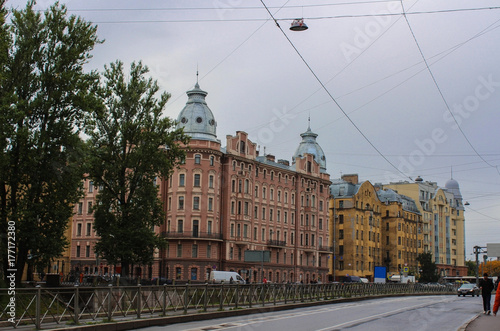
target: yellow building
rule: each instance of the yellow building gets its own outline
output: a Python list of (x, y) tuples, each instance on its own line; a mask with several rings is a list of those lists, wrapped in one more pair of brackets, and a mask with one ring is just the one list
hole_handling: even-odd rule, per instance
[(358, 183), (358, 175), (345, 175), (339, 180), (334, 180), (331, 186), (330, 215), (330, 231), (331, 245), (334, 249), (330, 263), (331, 279), (340, 280), (347, 275), (354, 275), (367, 278), (373, 281), (374, 267), (382, 264), (383, 253), (381, 235), (382, 224), (380, 199), (378, 199), (376, 190), (369, 181)]
[(330, 189), (331, 196), (330, 205), (330, 231), (331, 245), (334, 249), (330, 261), (330, 279), (338, 281), (348, 274), (367, 278), (373, 282), (375, 266), (386, 266), (388, 275), (405, 273), (416, 274), (418, 270), (417, 255), (423, 252), (422, 245), (422, 227), (421, 214), (414, 200), (409, 197), (398, 194), (392, 190), (382, 190), (379, 186), (375, 187), (367, 180), (359, 184), (357, 175), (345, 175), (339, 180), (333, 180)]
[(467, 274), (467, 269), (465, 265), (465, 233), (464, 228), (465, 224), (463, 203), (457, 180), (451, 179), (447, 181), (444, 188), (439, 188), (436, 182), (423, 181), (419, 176), (414, 183), (406, 182), (391, 183), (382, 187), (389, 188), (410, 197), (416, 201), (418, 201), (417, 206), (422, 216), (423, 241), (422, 243), (424, 252), (431, 252), (441, 275), (442, 276), (463, 276)]
[(418, 254), (423, 253), (422, 242), (422, 229), (421, 214), (414, 200), (406, 196), (398, 194), (394, 191), (390, 189), (385, 190), (379, 189), (378, 196), (382, 203), (382, 211), (383, 229), (382, 234), (384, 252), (383, 265), (387, 267), (387, 271), (389, 275), (398, 274), (407, 274), (418, 275), (418, 265), (417, 258)]

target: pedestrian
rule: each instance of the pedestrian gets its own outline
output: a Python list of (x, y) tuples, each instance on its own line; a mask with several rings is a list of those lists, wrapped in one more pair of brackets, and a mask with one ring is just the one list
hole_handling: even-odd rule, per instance
[(229, 283), (232, 284), (234, 283), (233, 277), (231, 275)]
[(496, 315), (499, 309), (500, 305), (500, 289), (497, 288), (494, 303), (493, 309), (493, 313), (496, 317)]
[(488, 316), (491, 312), (491, 293), (494, 289), (494, 285), (492, 279), (489, 278), (487, 273), (483, 273), (483, 280), (482, 278), (479, 282), (479, 287), (480, 287), (483, 300), (483, 304), (484, 314), (488, 314)]

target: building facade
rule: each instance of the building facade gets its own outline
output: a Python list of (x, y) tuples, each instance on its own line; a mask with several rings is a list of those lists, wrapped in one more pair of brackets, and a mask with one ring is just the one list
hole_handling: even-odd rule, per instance
[(447, 181), (444, 188), (438, 187), (436, 182), (423, 181), (419, 176), (414, 183), (406, 182), (391, 183), (387, 185), (383, 185), (384, 188), (388, 188), (410, 197), (417, 202), (417, 206), (422, 216), (423, 250), (432, 254), (441, 276), (467, 276), (467, 268), (465, 265), (465, 227), (464, 208), (458, 182), (453, 179)]
[(410, 272), (415, 275), (418, 271), (416, 256), (422, 252), (421, 215), (415, 203), (411, 198), (398, 194), (391, 190), (383, 190), (379, 185), (374, 186), (368, 181), (358, 183), (358, 175), (345, 175), (340, 179), (332, 181), (331, 187), (330, 214), (331, 244), (334, 248), (330, 266), (331, 279), (337, 281), (348, 275), (354, 275), (367, 278), (373, 282), (375, 266), (386, 266), (388, 275)]
[[(285, 160), (276, 160), (273, 155), (260, 155), (257, 145), (249, 139), (247, 133), (238, 130), (234, 136), (226, 135), (226, 146), (222, 147), (216, 135), (216, 121), (205, 100), (207, 93), (201, 90), (197, 82), (194, 89), (187, 92), (188, 100), (178, 119), (178, 125), (192, 138), (186, 149), (186, 161), (168, 178), (164, 179), (162, 195), (166, 208), (166, 222), (160, 231), (168, 241), (168, 247), (159, 253), (159, 277), (179, 280), (206, 281), (211, 270), (237, 271), (248, 281), (261, 281), (265, 278), (273, 282), (309, 282), (326, 278), (328, 271), (329, 242), (328, 221), (329, 176), (326, 172), (326, 161), (323, 151), (316, 141), (317, 135), (309, 128), (301, 135), (302, 139), (292, 159), (292, 163)], [(270, 261), (250, 262), (244, 258), (247, 251), (254, 252), (269, 251)]]

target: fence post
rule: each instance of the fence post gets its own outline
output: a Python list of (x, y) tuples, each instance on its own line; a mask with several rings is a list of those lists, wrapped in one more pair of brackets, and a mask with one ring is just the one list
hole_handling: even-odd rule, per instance
[(188, 304), (188, 297), (189, 299), (188, 293), (189, 289), (189, 285), (187, 282), (185, 286), (184, 299), (184, 314), (187, 314)]
[(224, 282), (222, 282), (220, 289), (219, 302), (220, 300), (219, 305), (219, 310), (223, 311), (223, 306), (224, 294), (223, 296), (224, 290)]
[(140, 319), (141, 317), (142, 299), (142, 295), (141, 284), (138, 284), (137, 287), (137, 308), (136, 306), (137, 312), (137, 318)]
[(112, 318), (112, 292), (113, 286), (114, 285), (110, 284), (108, 286), (108, 322), (111, 322)]
[(284, 297), (285, 297), (284, 299), (284, 303), (287, 304), (288, 294), (288, 290), (289, 286), (288, 283), (285, 283), (284, 286), (285, 286)]
[(166, 293), (167, 286), (166, 282), (163, 286), (163, 316), (167, 315), (166, 314), (166, 310), (167, 302), (166, 298), (167, 292)]
[(206, 312), (207, 312), (208, 298), (208, 283), (205, 283), (205, 287), (203, 303), (203, 311)]
[(79, 285), (75, 285), (74, 310), (74, 320), (75, 324), (79, 324)]
[(35, 326), (37, 330), (41, 329), (41, 322), (40, 318), (41, 312), (41, 287), (42, 286), (38, 285), (35, 287), (37, 288), (36, 297), (36, 313)]
[(239, 295), (240, 297), (239, 292), (239, 288), (240, 290), (239, 283), (237, 283), (236, 286), (235, 303), (235, 308), (238, 309)]
[(272, 286), (273, 303), (275, 306), (276, 304), (276, 284), (272, 284), (273, 288)]
[(249, 289), (248, 299), (249, 303), (249, 307), (252, 308), (252, 304), (253, 288), (253, 284), (251, 283), (250, 282)]

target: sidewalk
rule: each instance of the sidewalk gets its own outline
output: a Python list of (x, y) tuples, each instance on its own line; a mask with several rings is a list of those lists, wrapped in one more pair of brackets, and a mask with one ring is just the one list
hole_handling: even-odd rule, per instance
[(500, 330), (500, 314), (497, 313), (497, 316), (492, 315), (485, 315), (484, 313), (480, 313), (477, 317), (460, 329), (458, 330), (475, 331), (487, 331)]

